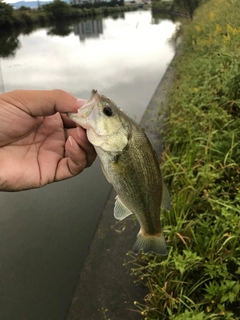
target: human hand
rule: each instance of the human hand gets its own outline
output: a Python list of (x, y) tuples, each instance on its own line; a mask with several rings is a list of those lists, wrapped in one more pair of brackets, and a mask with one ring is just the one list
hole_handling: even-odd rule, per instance
[(44, 91), (33, 91), (19, 90), (0, 94), (0, 191), (17, 191), (40, 187), (50, 183), (73, 177), (92, 164), (96, 156), (95, 150), (87, 139), (84, 129), (75, 125), (64, 113), (69, 112), (76, 112), (82, 106), (85, 101), (77, 99), (66, 92), (60, 90)]

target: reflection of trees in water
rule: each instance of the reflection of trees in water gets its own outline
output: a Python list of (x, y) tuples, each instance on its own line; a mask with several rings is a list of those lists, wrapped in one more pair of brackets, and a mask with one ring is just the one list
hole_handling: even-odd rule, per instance
[[(5, 57), (14, 56), (18, 48), (20, 48), (21, 44), (18, 38), (20, 34), (27, 35), (31, 34), (34, 31), (41, 27), (47, 28), (47, 35), (67, 36), (74, 31), (74, 33), (79, 35), (81, 40), (83, 40), (87, 37), (97, 37), (103, 33), (103, 23), (101, 18), (91, 20), (81, 20), (77, 19), (58, 22), (44, 23), (40, 25), (36, 25), (27, 24), (16, 29), (12, 28), (4, 30), (0, 30), (0, 57)], [(124, 13), (119, 13), (112, 16), (113, 19), (125, 19)]]
[[(26, 25), (23, 27), (21, 27), (16, 30), (16, 29), (0, 30), (0, 57), (6, 57), (13, 56), (15, 55), (17, 50), (21, 47), (21, 44), (18, 38), (20, 34), (27, 35), (31, 34), (31, 33), (39, 28), (39, 26), (34, 25)], [(68, 36), (73, 30), (73, 26), (71, 22), (67, 23), (61, 23), (51, 24), (50, 28), (47, 34), (49, 35)]]
[(60, 24), (59, 22), (50, 27), (50, 28), (47, 33), (47, 35), (56, 35), (64, 37), (64, 36), (68, 36), (73, 30), (73, 26), (70, 24), (65, 24), (61, 22)]
[(39, 26), (33, 25), (25, 25), (25, 26), (20, 28), (19, 30), (19, 34), (27, 35), (31, 34), (31, 33), (39, 28)]
[(173, 22), (175, 22), (175, 29), (172, 35), (168, 40), (168, 42), (173, 49), (177, 49), (176, 48), (179, 44), (181, 41), (181, 34), (182, 30), (179, 16), (178, 14), (158, 13), (157, 14), (153, 12), (152, 13), (152, 21), (151, 19), (152, 24), (160, 24), (160, 22), (166, 20), (170, 20)]
[[(1, 57), (3, 58), (15, 55), (16, 51), (20, 46), (20, 42), (18, 38), (19, 34), (18, 34), (12, 30), (8, 31), (4, 30), (0, 30), (0, 59)], [(1, 66), (1, 59), (0, 61), (0, 93), (2, 93), (5, 91), (4, 88), (4, 84)]]
[(114, 20), (121, 19), (125, 19), (125, 13), (123, 12), (119, 12), (121, 13), (113, 13), (111, 16), (112, 19)]
[(173, 49), (176, 50), (177, 47), (181, 42), (182, 29), (181, 24), (180, 22), (176, 22), (175, 27), (175, 29), (172, 35), (168, 40), (168, 42)]
[(20, 42), (18, 38), (18, 35), (20, 34), (17, 34), (11, 30), (12, 31), (2, 31), (1, 29), (0, 34), (0, 57), (4, 57), (13, 56), (15, 55), (16, 51), (20, 46)]
[(159, 21), (166, 20), (171, 20), (173, 22), (179, 21), (179, 15), (175, 13), (175, 15), (172, 11), (172, 13), (161, 13), (152, 11), (152, 24), (158, 24), (161, 22)]
[(38, 27), (34, 26), (26, 25), (26, 26), (16, 29), (11, 28), (9, 29), (1, 30), (0, 28), (0, 57), (5, 57), (14, 56), (16, 52), (21, 46), (21, 44), (18, 38), (20, 34), (28, 35), (29, 34), (33, 32)]

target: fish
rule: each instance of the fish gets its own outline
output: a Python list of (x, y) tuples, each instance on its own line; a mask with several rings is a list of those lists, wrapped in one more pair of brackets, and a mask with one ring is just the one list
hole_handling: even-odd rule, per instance
[(94, 147), (100, 159), (102, 170), (109, 183), (111, 183), (117, 194), (114, 209), (114, 217), (119, 220), (123, 219), (134, 214), (140, 225), (140, 230), (133, 248), (135, 254), (152, 252), (164, 256), (168, 252), (164, 235), (160, 220), (160, 214), (161, 208), (169, 211), (171, 206), (169, 193), (163, 181), (157, 155), (143, 129), (109, 98), (101, 94), (96, 90), (92, 90), (92, 97), (75, 113), (67, 113), (68, 117), (78, 125), (86, 129), (86, 133), (89, 141)]

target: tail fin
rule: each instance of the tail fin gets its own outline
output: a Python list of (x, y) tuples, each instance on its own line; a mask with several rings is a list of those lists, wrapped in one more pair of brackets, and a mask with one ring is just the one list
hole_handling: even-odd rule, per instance
[(149, 236), (145, 236), (141, 234), (141, 230), (138, 235), (137, 239), (133, 247), (133, 251), (136, 255), (137, 254), (141, 251), (146, 254), (146, 253), (150, 252), (154, 252), (155, 253), (163, 256), (167, 254), (167, 248), (165, 240), (163, 233), (159, 234), (161, 235)]

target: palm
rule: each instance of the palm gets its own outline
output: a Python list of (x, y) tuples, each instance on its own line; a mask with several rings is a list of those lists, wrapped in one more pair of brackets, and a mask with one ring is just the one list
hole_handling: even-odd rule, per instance
[(17, 187), (18, 184), (24, 183), (27, 187), (36, 187), (44, 185), (57, 179), (57, 169), (59, 161), (64, 157), (65, 143), (65, 134), (62, 120), (59, 113), (49, 117), (35, 118), (28, 115), (19, 116), (15, 123), (10, 124), (0, 131), (0, 136), (5, 138), (0, 140), (6, 145), (1, 148), (0, 152), (2, 167), (4, 167), (4, 174), (8, 177), (8, 181)]
[(70, 128), (64, 128), (64, 123), (63, 119), (59, 113), (45, 117), (34, 117), (16, 108), (13, 109), (9, 108), (3, 112), (2, 116), (5, 120), (0, 127), (0, 152), (1, 166), (4, 170), (1, 175), (3, 180), (3, 189), (8, 190), (19, 190), (42, 186), (52, 182), (57, 181), (71, 177), (82, 171), (86, 164), (85, 162), (81, 171), (78, 167), (78, 172), (72, 172), (68, 162), (71, 161), (68, 157), (69, 150), (66, 147), (66, 138), (76, 129)]
[(72, 177), (82, 172), (84, 168), (91, 165), (96, 156), (94, 149), (87, 139), (84, 129), (80, 127), (76, 128), (75, 123), (69, 120), (65, 114), (68, 111), (75, 112), (83, 105), (84, 101), (79, 100), (65, 92), (60, 90), (44, 91), (26, 91), (22, 90), (0, 95), (0, 190), (14, 191), (40, 187), (52, 182)]

